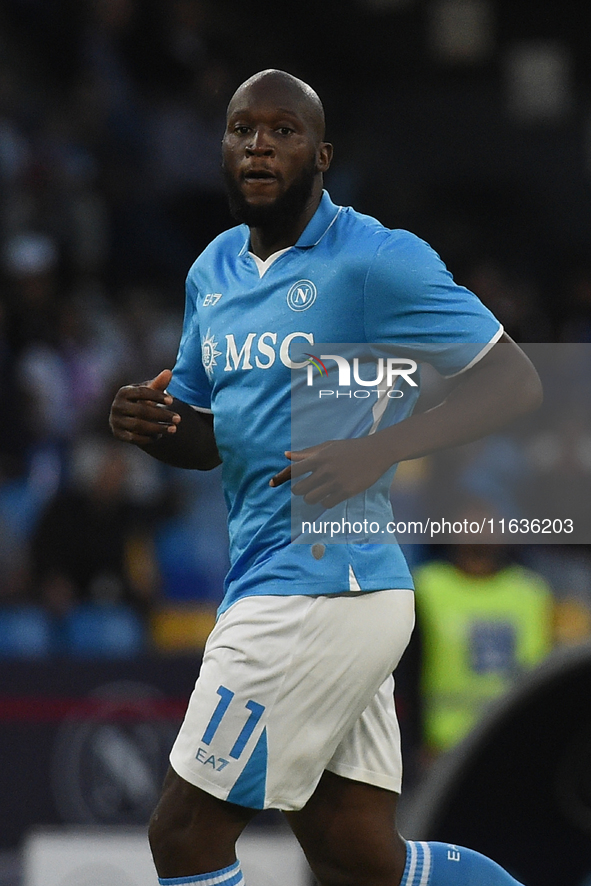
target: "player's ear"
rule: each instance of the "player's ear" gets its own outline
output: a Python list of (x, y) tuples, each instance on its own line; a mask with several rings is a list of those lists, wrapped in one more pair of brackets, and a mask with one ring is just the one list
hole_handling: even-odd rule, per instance
[(329, 169), (333, 155), (333, 148), (332, 144), (323, 141), (318, 148), (317, 159), (317, 167), (320, 172), (324, 173)]

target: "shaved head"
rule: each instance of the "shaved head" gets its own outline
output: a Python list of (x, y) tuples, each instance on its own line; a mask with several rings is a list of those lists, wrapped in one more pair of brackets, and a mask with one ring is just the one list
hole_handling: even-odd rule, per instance
[(314, 213), (322, 197), (323, 175), (330, 167), (333, 146), (324, 141), (325, 124), (323, 106), (316, 92), (306, 83), (284, 71), (269, 69), (255, 74), (239, 86), (228, 105), (226, 129), (222, 143), (222, 165), (232, 214), (237, 221), (247, 224), (251, 230), (251, 240), (260, 257), (268, 255), (270, 246), (293, 245)]
[(249, 95), (255, 94), (268, 100), (272, 100), (279, 105), (283, 102), (295, 103), (303, 117), (304, 116), (314, 133), (318, 142), (324, 141), (325, 131), (325, 117), (322, 103), (317, 93), (308, 84), (296, 77), (284, 71), (273, 69), (267, 69), (253, 75), (238, 87), (228, 106), (228, 117), (241, 106), (241, 102)]

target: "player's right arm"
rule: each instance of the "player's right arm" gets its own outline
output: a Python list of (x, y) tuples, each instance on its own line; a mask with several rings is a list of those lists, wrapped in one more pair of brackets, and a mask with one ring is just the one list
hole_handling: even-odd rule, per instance
[(151, 381), (137, 385), (128, 385), (119, 389), (112, 403), (110, 414), (110, 426), (115, 437), (120, 440), (135, 444), (154, 457), (172, 466), (191, 469), (210, 470), (221, 463), (214, 436), (212, 415), (196, 410), (190, 405), (171, 396), (166, 390), (173, 374), (169, 370), (164, 370)]

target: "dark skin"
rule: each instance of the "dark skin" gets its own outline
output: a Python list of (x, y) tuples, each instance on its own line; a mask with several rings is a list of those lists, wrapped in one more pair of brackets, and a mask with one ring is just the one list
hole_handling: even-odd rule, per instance
[(221, 463), (213, 432), (213, 418), (211, 414), (197, 411), (187, 404), (170, 396), (165, 392), (173, 373), (169, 370), (164, 370), (152, 380), (141, 384), (123, 386), (117, 393), (111, 407), (110, 424), (114, 436), (123, 441), (135, 444), (157, 459), (175, 467), (204, 470), (210, 470)]
[[(332, 147), (324, 141), (324, 118), (318, 99), (302, 83), (280, 72), (266, 72), (240, 86), (230, 103), (222, 149), (225, 168), (247, 205), (260, 214), (250, 228), (250, 249), (263, 260), (280, 249), (294, 245), (317, 209), (322, 193), (322, 176), (331, 163)], [(311, 475), (295, 484), (293, 492), (331, 506), (371, 486), (391, 464), (473, 439), (495, 430), (514, 416), (535, 407), (541, 396), (537, 375), (520, 350), (505, 335), (503, 348), (495, 346), (475, 368), (464, 374), (444, 404), (366, 439), (331, 441), (304, 451), (284, 453), (292, 463), (270, 478), (270, 486), (280, 486), (294, 476)], [(402, 877), (407, 850), (395, 827), (398, 794), (326, 772), (303, 810), (286, 815), (321, 886), (396, 886)], [(150, 827), (150, 843), (160, 877), (179, 877), (215, 871), (233, 864), (236, 840), (256, 811), (226, 803), (192, 786), (170, 769)], [(139, 446), (154, 457), (176, 466), (208, 470), (220, 463), (214, 435), (212, 416), (195, 410), (165, 393), (172, 374), (166, 369), (150, 382), (121, 388), (113, 403), (109, 422), (116, 438)], [(265, 207), (275, 207), (307, 166), (313, 170), (310, 191), (299, 214), (265, 221)], [(509, 402), (503, 391), (512, 390)]]
[[(332, 157), (332, 146), (324, 140), (324, 121), (322, 109), (315, 98), (303, 91), (296, 81), (278, 72), (237, 90), (228, 107), (227, 125), (222, 144), (224, 166), (237, 182), (248, 204), (257, 207), (270, 205), (284, 194), (306, 164), (314, 161), (315, 171), (310, 194), (300, 215), (286, 219), (279, 226), (275, 218), (251, 228), (251, 250), (263, 260), (273, 253), (295, 243), (316, 211), (322, 195), (323, 173), (329, 168)], [(165, 370), (154, 379), (141, 385), (128, 385), (119, 390), (112, 405), (110, 419), (111, 429), (118, 439), (138, 445), (155, 458), (178, 467), (208, 470), (220, 463), (213, 433), (212, 416), (196, 411), (165, 393), (172, 374)]]
[[(362, 782), (353, 781), (325, 771), (313, 795), (303, 809), (285, 814), (290, 826), (303, 849), (318, 883), (324, 886), (395, 886), (401, 881), (406, 859), (406, 847), (396, 828), (397, 794)], [(188, 876), (220, 870), (231, 865), (236, 859), (235, 842), (257, 811), (220, 800), (188, 783), (169, 768), (159, 803), (150, 822), (149, 839), (158, 872), (161, 877)]]
[(416, 413), (400, 423), (369, 436), (352, 440), (328, 441), (301, 451), (284, 453), (292, 463), (269, 480), (272, 487), (311, 472), (309, 476), (293, 485), (292, 492), (312, 504), (320, 502), (330, 508), (370, 487), (393, 465), (398, 462), (423, 456), (441, 449), (469, 442), (493, 432), (541, 403), (542, 391), (537, 373), (524, 352), (504, 333), (499, 342), (470, 370), (460, 375), (454, 387), (442, 403), (422, 413)]
[(282, 78), (269, 76), (251, 85), (239, 88), (228, 106), (227, 125), (222, 144), (223, 167), (239, 186), (245, 200), (253, 207), (269, 206), (284, 194), (305, 165), (313, 161), (315, 168), (311, 191), (305, 205), (298, 216), (284, 219), (278, 224), (276, 218), (270, 218), (268, 224), (258, 224), (250, 229), (250, 247), (252, 252), (264, 260), (277, 251), (295, 244), (316, 211), (322, 195), (323, 175), (329, 168), (333, 152), (332, 145), (324, 141), (324, 122), (321, 106), (289, 81)]

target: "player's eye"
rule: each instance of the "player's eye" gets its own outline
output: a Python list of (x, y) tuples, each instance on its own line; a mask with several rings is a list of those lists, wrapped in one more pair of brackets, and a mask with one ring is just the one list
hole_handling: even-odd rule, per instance
[(243, 124), (238, 124), (234, 126), (234, 131), (235, 133), (240, 135), (244, 135), (248, 134), (249, 130), (249, 127)]
[(277, 130), (281, 135), (286, 136), (290, 134), (294, 131), (291, 127), (283, 126), (277, 128)]

